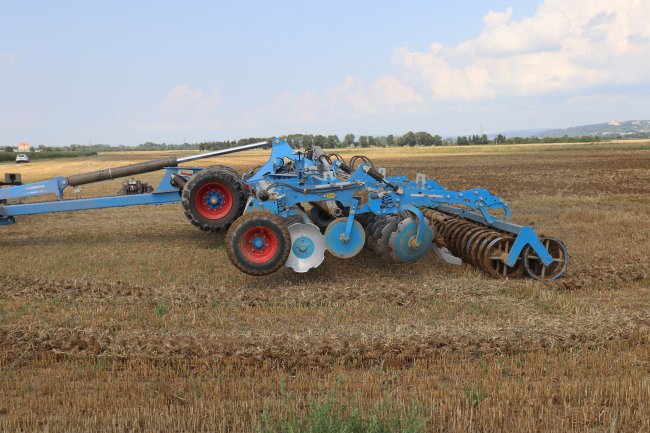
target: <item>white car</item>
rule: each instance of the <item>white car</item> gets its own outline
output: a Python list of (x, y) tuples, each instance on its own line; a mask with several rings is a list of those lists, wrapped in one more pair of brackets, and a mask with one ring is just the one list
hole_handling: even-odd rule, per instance
[(29, 158), (26, 154), (18, 154), (16, 157), (16, 163), (29, 163), (30, 159)]

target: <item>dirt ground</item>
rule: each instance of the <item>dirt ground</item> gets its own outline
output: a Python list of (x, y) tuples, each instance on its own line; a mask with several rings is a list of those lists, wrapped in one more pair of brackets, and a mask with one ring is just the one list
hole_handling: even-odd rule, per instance
[[(390, 173), (413, 176), (420, 171), (452, 190), (483, 186), (510, 203), (514, 222), (533, 225), (539, 232), (564, 240), (571, 254), (566, 277), (546, 284), (528, 280), (494, 280), (472, 267), (446, 265), (431, 255), (412, 265), (386, 264), (367, 251), (348, 261), (327, 256), (322, 266), (303, 275), (286, 269), (261, 279), (240, 273), (227, 261), (222, 234), (202, 233), (187, 222), (179, 205), (148, 206), (22, 217), (15, 225), (0, 227), (0, 431), (252, 431), (266, 406), (278, 413), (303, 410), (308, 396), (330, 395), (363, 408), (385, 401), (419, 405), (426, 413), (431, 431), (650, 431), (650, 144), (643, 143), (604, 145), (503, 146), (486, 149), (370, 149), (362, 151)], [(27, 182), (161, 157), (162, 153), (123, 152), (68, 160), (40, 161), (20, 166), (0, 165), (0, 172), (20, 171)], [(264, 161), (268, 152), (254, 151), (201, 162), (196, 165), (227, 164), (242, 172)], [(116, 193), (120, 180), (82, 187), (81, 197)], [(159, 172), (140, 177), (155, 184)]]

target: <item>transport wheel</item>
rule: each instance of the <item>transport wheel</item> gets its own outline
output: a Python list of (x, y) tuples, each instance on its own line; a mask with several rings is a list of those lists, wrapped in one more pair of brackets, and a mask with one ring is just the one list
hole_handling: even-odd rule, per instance
[(544, 245), (553, 259), (552, 264), (545, 265), (529, 245), (524, 249), (523, 256), (523, 261), (525, 269), (528, 275), (534, 279), (539, 280), (554, 280), (562, 276), (566, 269), (568, 261), (568, 253), (564, 244), (557, 239), (550, 237), (546, 237), (541, 239)]
[(245, 189), (239, 178), (239, 176), (233, 169), (221, 166), (202, 170), (192, 177), (182, 190), (181, 201), (185, 215), (192, 224), (205, 231), (217, 231), (227, 229), (237, 217), (243, 213), (247, 200)]
[(228, 231), (226, 237), (226, 249), (229, 261), (241, 271), (250, 275), (258, 276), (271, 274), (284, 265), (290, 253), (291, 245), (291, 238), (288, 228), (282, 219), (268, 212), (257, 211), (244, 214), (235, 221)]

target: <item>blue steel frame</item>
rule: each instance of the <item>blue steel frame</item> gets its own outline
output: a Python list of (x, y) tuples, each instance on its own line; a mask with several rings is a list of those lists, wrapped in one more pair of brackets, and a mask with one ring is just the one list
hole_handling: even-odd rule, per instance
[(172, 185), (172, 173), (185, 177), (191, 177), (202, 168), (176, 167), (165, 168), (165, 173), (155, 190), (151, 193), (132, 195), (111, 196), (79, 199), (63, 199), (64, 189), (68, 186), (66, 178), (58, 177), (40, 182), (0, 189), (0, 200), (8, 200), (17, 199), (40, 195), (53, 194), (59, 197), (59, 201), (49, 201), (34, 203), (25, 203), (0, 205), (0, 225), (14, 224), (16, 216), (95, 209), (141, 205), (180, 203), (180, 189)]
[[(509, 222), (510, 210), (507, 203), (481, 187), (459, 192), (449, 191), (433, 180), (410, 181), (404, 176), (387, 177), (381, 182), (368, 175), (369, 164), (361, 164), (346, 180), (340, 177), (340, 161), (335, 161), (330, 168), (306, 157), (303, 153), (294, 151), (285, 141), (273, 139), (271, 157), (246, 183), (255, 190), (266, 190), (272, 193), (269, 199), (250, 198), (245, 211), (264, 210), (283, 217), (302, 214), (297, 204), (309, 202), (335, 201), (350, 209), (349, 220), (342, 238), (349, 237), (353, 218), (358, 214), (371, 213), (378, 215), (409, 211), (417, 217), (420, 228), (425, 224), (425, 219), (419, 208), (423, 207), (439, 209), (514, 235), (516, 238), (506, 262), (508, 266), (514, 266), (523, 249), (529, 244), (546, 266), (553, 263), (553, 259), (532, 227), (517, 225)], [(281, 172), (284, 165), (293, 163), (296, 170), (289, 173)], [(422, 230), (418, 229), (416, 247), (422, 240)], [(500, 219), (494, 215), (494, 211), (504, 212)]]

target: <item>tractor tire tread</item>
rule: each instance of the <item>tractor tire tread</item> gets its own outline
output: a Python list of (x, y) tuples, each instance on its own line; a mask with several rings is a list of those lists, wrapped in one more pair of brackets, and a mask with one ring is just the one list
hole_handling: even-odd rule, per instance
[[(224, 166), (212, 166), (202, 170), (190, 179), (181, 192), (181, 202), (184, 214), (190, 222), (193, 225), (204, 231), (215, 232), (220, 232), (228, 229), (237, 218), (243, 214), (247, 201), (247, 194), (237, 172), (230, 167)], [(192, 189), (206, 179), (211, 177), (216, 177), (223, 183), (232, 186), (232, 194), (236, 197), (229, 217), (228, 215), (221, 220), (207, 220), (197, 215), (192, 206)]]
[[(225, 243), (227, 256), (232, 264), (241, 271), (247, 274), (255, 276), (261, 276), (270, 274), (275, 272), (285, 264), (289, 256), (291, 248), (291, 239), (289, 231), (283, 219), (269, 212), (263, 211), (254, 211), (245, 214), (238, 218), (231, 226), (226, 234)], [(280, 237), (279, 242), (279, 248), (282, 248), (281, 253), (271, 267), (263, 269), (257, 269), (242, 262), (241, 256), (235, 249), (239, 243), (236, 238), (241, 230), (245, 229), (244, 225), (250, 221), (255, 219), (260, 220), (266, 224), (270, 224), (278, 228)]]

